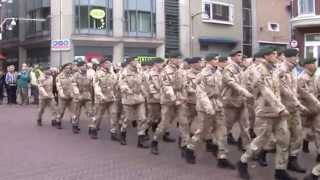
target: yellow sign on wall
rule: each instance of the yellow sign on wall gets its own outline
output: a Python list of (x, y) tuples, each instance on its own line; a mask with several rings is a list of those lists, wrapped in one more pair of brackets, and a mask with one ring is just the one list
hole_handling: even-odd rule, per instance
[(90, 12), (90, 16), (96, 19), (103, 19), (106, 15), (105, 11), (100, 9), (92, 9)]

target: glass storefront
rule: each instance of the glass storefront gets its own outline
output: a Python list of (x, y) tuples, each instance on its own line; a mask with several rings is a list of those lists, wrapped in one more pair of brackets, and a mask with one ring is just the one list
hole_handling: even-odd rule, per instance
[(113, 1), (111, 0), (74, 0), (75, 8), (75, 33), (82, 34), (99, 34), (112, 35), (113, 25)]
[(317, 60), (317, 64), (319, 68), (320, 66), (320, 33), (316, 33), (314, 34), (306, 34), (305, 37), (305, 57), (308, 58), (316, 58)]
[(49, 63), (50, 61), (50, 48), (48, 47), (45, 47), (41, 48), (27, 49), (27, 58), (26, 63), (31, 64), (39, 64), (44, 65)]
[(39, 36), (49, 35), (50, 33), (50, 0), (27, 0), (29, 1), (25, 1), (27, 9), (27, 16), (28, 18), (37, 19), (46, 19), (46, 21), (44, 22), (37, 22), (33, 21), (28, 23), (27, 32), (26, 32), (27, 37)]
[(129, 57), (136, 56), (152, 56), (152, 57), (156, 56), (156, 49), (152, 48), (130, 48), (128, 47), (124, 49), (124, 52), (125, 56), (131, 56)]
[(75, 46), (74, 53), (75, 59), (82, 59), (88, 61), (92, 61), (92, 59), (100, 59), (106, 57), (112, 57), (113, 51), (113, 47), (103, 47), (85, 46)]
[(125, 26), (126, 32), (128, 36), (149, 37), (154, 37), (156, 32), (156, 0), (124, 0), (125, 16)]

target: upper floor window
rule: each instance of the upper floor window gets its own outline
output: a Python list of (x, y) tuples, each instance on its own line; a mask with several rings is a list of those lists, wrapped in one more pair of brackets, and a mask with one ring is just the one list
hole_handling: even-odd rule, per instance
[(203, 3), (202, 7), (202, 11), (204, 12), (202, 16), (203, 22), (215, 23), (224, 24), (228, 24), (232, 25), (233, 23), (234, 5), (232, 4), (224, 3), (216, 1), (208, 0), (204, 0)]
[(298, 0), (299, 14), (300, 15), (311, 15), (315, 14), (315, 0)]
[(77, 33), (88, 34), (106, 34), (111, 35), (113, 27), (113, 1), (111, 0), (75, 0), (75, 32)]
[(50, 26), (50, 1), (48, 0), (30, 0), (27, 2), (26, 0), (27, 16), (28, 18), (37, 19), (45, 19), (47, 20), (43, 22), (33, 21), (28, 23), (27, 37), (31, 37), (35, 35), (47, 35), (49, 34)]
[(156, 30), (156, 0), (125, 0), (125, 26), (126, 32), (128, 36), (151, 37), (155, 36)]

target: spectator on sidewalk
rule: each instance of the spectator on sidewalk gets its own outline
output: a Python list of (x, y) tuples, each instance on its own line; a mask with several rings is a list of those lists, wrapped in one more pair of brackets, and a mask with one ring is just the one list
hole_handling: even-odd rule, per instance
[(41, 70), (39, 65), (34, 65), (34, 66), (30, 73), (30, 79), (31, 91), (31, 95), (32, 95), (34, 100), (33, 103), (34, 104), (39, 104), (39, 91), (38, 87), (39, 81), (38, 81), (41, 76), (43, 76), (43, 72)]
[(16, 104), (16, 100), (17, 96), (16, 97), (17, 91), (17, 72), (15, 72), (15, 68), (14, 65), (10, 65), (9, 67), (8, 65), (7, 72), (5, 78), (5, 82), (6, 88), (8, 99), (8, 104)]
[(0, 66), (0, 105), (3, 104), (4, 93), (3, 89), (4, 91), (5, 77), (5, 72)]
[(29, 100), (28, 95), (28, 90), (30, 79), (30, 75), (29, 73), (27, 64), (23, 63), (22, 65), (22, 69), (18, 74), (17, 83), (17, 87), (18, 97), (20, 102), (18, 103), (21, 105), (27, 105)]

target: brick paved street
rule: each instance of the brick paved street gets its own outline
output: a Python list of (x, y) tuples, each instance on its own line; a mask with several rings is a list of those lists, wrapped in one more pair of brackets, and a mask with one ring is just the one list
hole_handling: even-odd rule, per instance
[[(98, 140), (90, 140), (87, 134), (87, 122), (82, 121), (82, 132), (78, 135), (72, 134), (67, 114), (63, 123), (64, 130), (58, 130), (51, 128), (48, 113), (44, 121), (44, 126), (40, 128), (35, 125), (35, 119), (37, 110), (35, 106), (22, 107), (18, 106), (0, 106), (0, 180), (105, 180), (109, 179), (118, 180), (218, 180), (224, 179), (227, 180), (234, 180), (238, 179), (236, 171), (227, 171), (216, 168), (216, 160), (209, 154), (200, 149), (196, 165), (188, 165), (180, 158), (178, 149), (176, 144), (160, 144), (160, 155), (156, 156), (150, 155), (149, 150), (136, 149), (136, 136), (133, 129), (129, 133), (128, 142), (128, 146), (120, 146), (118, 143), (109, 141), (109, 135), (106, 130), (107, 126), (104, 125)], [(251, 172), (254, 180), (268, 180), (273, 179), (273, 172), (270, 167), (266, 168), (255, 168), (255, 163), (251, 163)], [(314, 163), (315, 154), (302, 155), (303, 163), (309, 170)], [(230, 159), (234, 162), (238, 161), (239, 152), (234, 148), (230, 148)], [(270, 155), (269, 164), (273, 162)]]

